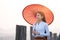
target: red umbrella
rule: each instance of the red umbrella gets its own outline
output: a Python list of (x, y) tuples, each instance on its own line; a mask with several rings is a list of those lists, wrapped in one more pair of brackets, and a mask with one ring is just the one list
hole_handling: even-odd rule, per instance
[(50, 11), (52, 10), (50, 10), (46, 7), (42, 5), (38, 4), (34, 4), (30, 5), (27, 5), (29, 6), (25, 7), (22, 13), (23, 17), (26, 21), (27, 22), (32, 25), (33, 24), (36, 22), (36, 17), (35, 16), (37, 11), (41, 11), (44, 12), (45, 17), (46, 21), (48, 24), (48, 25), (52, 23), (54, 18), (54, 16), (52, 12)]

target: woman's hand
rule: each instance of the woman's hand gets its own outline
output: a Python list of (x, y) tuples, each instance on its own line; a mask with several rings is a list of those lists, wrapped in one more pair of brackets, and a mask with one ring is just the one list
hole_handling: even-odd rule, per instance
[(37, 33), (39, 35), (41, 33), (34, 31), (36, 30), (32, 31), (32, 33), (36, 35)]

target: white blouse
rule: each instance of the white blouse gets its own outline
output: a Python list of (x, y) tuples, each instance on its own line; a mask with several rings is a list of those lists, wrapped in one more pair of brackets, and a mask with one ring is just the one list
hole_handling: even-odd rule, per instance
[[(37, 30), (35, 31), (41, 33), (39, 34), (34, 35), (32, 32), (32, 36), (37, 36), (35, 37), (40, 36), (42, 37), (46, 36), (50, 36), (50, 33), (48, 28), (48, 24), (42, 21), (38, 24), (39, 23), (33, 24), (32, 28), (33, 26), (33, 30)], [(45, 32), (46, 30), (46, 34)]]

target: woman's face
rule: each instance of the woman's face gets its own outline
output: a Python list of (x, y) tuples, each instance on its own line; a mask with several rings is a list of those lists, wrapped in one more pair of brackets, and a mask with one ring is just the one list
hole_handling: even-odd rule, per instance
[(37, 13), (36, 18), (38, 20), (42, 20), (43, 16), (42, 17), (40, 13)]

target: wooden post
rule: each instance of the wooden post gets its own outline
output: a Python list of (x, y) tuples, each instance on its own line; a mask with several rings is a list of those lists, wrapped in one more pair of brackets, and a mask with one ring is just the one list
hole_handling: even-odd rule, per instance
[(30, 36), (31, 40), (33, 40), (32, 33), (32, 27), (30, 27)]
[(53, 40), (57, 40), (57, 33), (54, 33), (53, 36)]
[(16, 40), (26, 40), (26, 26), (20, 25), (16, 25)]

